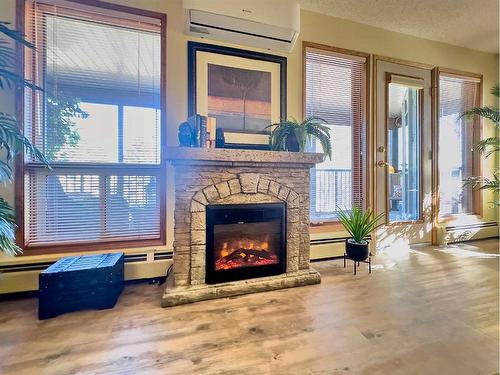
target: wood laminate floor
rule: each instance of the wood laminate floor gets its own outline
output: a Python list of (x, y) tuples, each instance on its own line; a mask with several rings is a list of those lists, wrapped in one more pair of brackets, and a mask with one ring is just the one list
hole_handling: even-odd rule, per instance
[(30, 298), (0, 302), (0, 374), (260, 374), (432, 374), (446, 375), (477, 374), (493, 375), (498, 371), (499, 351), (499, 329), (498, 240), (484, 240), (445, 248), (432, 247), (392, 248), (380, 253), (374, 259), (373, 272), (370, 276), (363, 265), (356, 277), (337, 260), (313, 263), (322, 275), (322, 284), (318, 285), (210, 301), (164, 309), (159, 307), (163, 288), (156, 285), (138, 284), (127, 286), (116, 307), (111, 310), (70, 313), (48, 321), (37, 321), (37, 298)]

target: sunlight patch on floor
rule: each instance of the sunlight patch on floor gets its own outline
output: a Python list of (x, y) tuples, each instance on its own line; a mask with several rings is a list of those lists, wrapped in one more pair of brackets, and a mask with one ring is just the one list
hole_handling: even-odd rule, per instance
[(388, 245), (378, 250), (377, 254), (384, 254), (388, 255), (392, 259), (399, 261), (407, 259), (413, 255), (422, 255), (426, 256), (430, 255), (429, 253), (420, 249), (420, 248), (425, 249), (427, 245), (424, 244), (420, 245), (410, 245), (407, 240), (400, 240), (402, 241), (397, 241), (391, 245)]
[(392, 261), (387, 261), (382, 264), (372, 264), (372, 271), (377, 270), (382, 270), (380, 271), (386, 270), (390, 270), (394, 269), (397, 265), (397, 263)]
[(436, 248), (436, 250), (445, 253), (459, 257), (475, 257), (484, 259), (493, 258), (499, 258), (500, 254), (488, 253), (483, 252), (478, 248), (473, 246), (469, 246), (469, 247), (478, 249), (476, 251), (471, 249), (466, 249), (461, 246), (456, 246), (451, 245), (441, 248)]

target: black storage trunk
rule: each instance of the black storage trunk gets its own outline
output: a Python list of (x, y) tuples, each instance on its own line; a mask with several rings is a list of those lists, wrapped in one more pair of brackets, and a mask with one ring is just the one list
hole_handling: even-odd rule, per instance
[(39, 319), (48, 319), (63, 313), (91, 308), (102, 309), (112, 308), (116, 304), (117, 300), (123, 289), (124, 283), (124, 253), (110, 253), (97, 255), (66, 257), (61, 259), (39, 274)]

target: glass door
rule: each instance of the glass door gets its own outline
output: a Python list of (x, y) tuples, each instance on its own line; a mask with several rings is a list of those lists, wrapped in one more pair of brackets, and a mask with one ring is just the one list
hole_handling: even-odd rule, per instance
[(385, 225), (378, 230), (376, 235), (378, 248), (397, 243), (409, 243), (430, 242), (432, 225), (431, 214), (431, 141), (430, 137), (431, 127), (431, 98), (430, 94), (431, 76), (430, 70), (393, 62), (376, 60), (376, 101), (375, 144), (376, 148), (374, 186), (376, 212), (385, 214)]
[(388, 112), (386, 116), (387, 148), (387, 200), (386, 204), (387, 210), (387, 219), (389, 223), (406, 222), (421, 220), (421, 190), (420, 186), (421, 174), (421, 144), (420, 140), (421, 126), (421, 97), (423, 93), (423, 87), (417, 87), (401, 82), (394, 82), (394, 76), (390, 74), (390, 80), (387, 85), (388, 97)]

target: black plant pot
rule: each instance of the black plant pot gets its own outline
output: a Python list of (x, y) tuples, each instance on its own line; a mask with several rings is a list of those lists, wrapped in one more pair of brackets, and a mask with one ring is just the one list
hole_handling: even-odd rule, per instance
[(351, 259), (355, 261), (363, 261), (367, 259), (369, 255), (369, 247), (368, 242), (364, 241), (360, 243), (355, 242), (352, 238), (346, 240), (346, 252), (347, 258)]
[(292, 134), (288, 136), (286, 140), (286, 145), (287, 151), (292, 152), (299, 152), (300, 150), (300, 146), (298, 141), (295, 135), (293, 134)]

